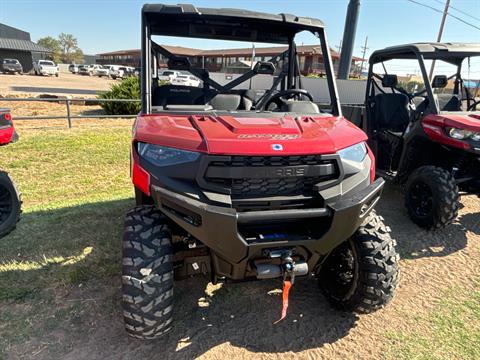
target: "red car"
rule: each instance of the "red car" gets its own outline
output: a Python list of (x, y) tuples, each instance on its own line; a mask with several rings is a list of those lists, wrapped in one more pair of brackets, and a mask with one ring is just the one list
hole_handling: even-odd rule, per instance
[[(123, 245), (123, 309), (126, 330), (133, 337), (148, 339), (162, 335), (172, 326), (173, 280), (207, 273), (213, 282), (281, 278), (284, 284), (282, 319), (286, 316), (289, 290), (296, 279), (316, 277), (323, 292), (334, 305), (349, 311), (370, 312), (382, 307), (392, 298), (398, 283), (398, 259), (395, 244), (381, 218), (372, 211), (380, 196), (384, 181), (375, 177), (374, 158), (367, 145), (365, 133), (342, 117), (324, 25), (320, 20), (284, 14), (268, 14), (236, 9), (197, 8), (192, 5), (157, 5), (144, 5), (142, 13), (142, 70), (141, 75), (142, 109), (134, 124), (132, 147), (132, 176), (138, 206), (130, 211), (126, 218)], [(174, 55), (151, 38), (161, 35), (252, 42), (284, 44), (287, 50), (265, 61), (257, 61), (243, 74), (222, 85), (209, 76), (209, 72), (192, 58)], [(323, 90), (329, 94), (329, 104), (315, 104), (313, 95), (303, 88), (294, 38), (303, 30), (317, 35), (321, 46), (328, 86)], [(166, 59), (169, 70), (187, 72), (201, 80), (201, 87), (164, 84), (157, 79), (160, 59)], [(248, 85), (261, 78), (272, 81), (263, 89), (252, 89)]]
[[(0, 238), (8, 234), (14, 229), (18, 221), (21, 210), (21, 202), (19, 193), (13, 182), (7, 173), (0, 170)], [(18, 136), (14, 128), (10, 111), (7, 109), (0, 109), (0, 145), (5, 145), (18, 140)]]

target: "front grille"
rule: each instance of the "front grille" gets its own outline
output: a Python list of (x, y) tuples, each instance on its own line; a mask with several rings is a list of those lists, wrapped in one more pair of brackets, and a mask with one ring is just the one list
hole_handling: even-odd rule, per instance
[(313, 187), (314, 185), (322, 180), (320, 177), (288, 177), (286, 178), (273, 178), (251, 179), (245, 178), (232, 180), (230, 185), (231, 189), (231, 194), (233, 198), (247, 198), (263, 196), (275, 196), (280, 195), (284, 196), (299, 195), (309, 196), (312, 195)]
[[(229, 190), (232, 199), (243, 199), (288, 196), (299, 196), (310, 197), (314, 195), (314, 185), (319, 183), (337, 178), (339, 173), (336, 160), (319, 155), (308, 155), (306, 156), (232, 156), (228, 158), (217, 159), (213, 158), (209, 162), (205, 178), (206, 182)], [(308, 175), (313, 168), (315, 176)], [(323, 169), (320, 173), (319, 167)]]
[(230, 160), (223, 160), (219, 161), (213, 160), (210, 163), (211, 166), (238, 167), (259, 166), (288, 166), (311, 165), (316, 165), (336, 162), (333, 160), (325, 160), (322, 155), (306, 155), (304, 156), (232, 156)]

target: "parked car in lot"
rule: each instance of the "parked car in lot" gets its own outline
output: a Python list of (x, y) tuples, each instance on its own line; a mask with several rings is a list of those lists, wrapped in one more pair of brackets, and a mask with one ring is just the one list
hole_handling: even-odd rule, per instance
[(114, 79), (121, 78), (125, 78), (129, 76), (134, 76), (135, 74), (135, 68), (133, 67), (123, 66), (119, 66), (110, 71), (110, 76)]
[(130, 76), (134, 76), (135, 74), (135, 68), (133, 67), (125, 67), (124, 72), (124, 77)]
[(57, 78), (59, 75), (59, 69), (57, 65), (52, 61), (48, 60), (39, 60), (33, 63), (34, 67), (33, 65), (35, 75), (55, 75)]
[(172, 82), (172, 80), (182, 74), (178, 71), (170, 70), (165, 70), (159, 74), (158, 79), (160, 81), (165, 81)]
[(70, 64), (68, 69), (71, 73), (75, 74), (78, 73), (79, 69), (79, 65), (75, 64)]
[(110, 71), (110, 75), (112, 79), (123, 78), (124, 76), (125, 71), (125, 67), (119, 66), (113, 66)]
[(81, 75), (86, 75), (90, 76), (97, 75), (97, 71), (102, 67), (99, 65), (84, 65), (84, 66), (80, 68), (78, 73)]
[(101, 66), (103, 65), (99, 65), (99, 66), (100, 67), (96, 68), (96, 73), (94, 74), (100, 77), (104, 76), (109, 77), (110, 75), (110, 67), (107, 65)]
[(6, 58), (0, 60), (0, 73), (23, 74), (23, 68), (19, 61), (16, 59)]
[(181, 74), (171, 80), (171, 84), (174, 85), (181, 85), (186, 86), (199, 87), (200, 85), (200, 80), (194, 76), (191, 75)]

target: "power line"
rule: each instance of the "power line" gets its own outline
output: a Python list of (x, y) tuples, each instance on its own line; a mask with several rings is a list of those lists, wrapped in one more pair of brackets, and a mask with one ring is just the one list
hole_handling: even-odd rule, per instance
[[(425, 7), (430, 9), (438, 13), (444, 14), (443, 13), (443, 11), (436, 8), (427, 4), (422, 3), (414, 0), (406, 0), (406, 1)], [(461, 18), (454, 15), (450, 13), (447, 15), (461, 22), (478, 30), (480, 30), (480, 27), (477, 26), (466, 21)]]
[[(450, 8), (464, 15), (476, 20), (480, 21), (480, 18), (474, 16), (468, 13), (450, 5)], [(433, 0), (436, 2), (443, 5), (445, 4), (442, 1), (438, 0)]]
[(364, 64), (365, 60), (366, 53), (369, 48), (368, 46), (367, 48), (368, 40), (368, 35), (365, 40), (365, 42), (364, 46), (361, 47), (363, 51), (362, 60), (360, 70), (360, 76), (363, 71)]

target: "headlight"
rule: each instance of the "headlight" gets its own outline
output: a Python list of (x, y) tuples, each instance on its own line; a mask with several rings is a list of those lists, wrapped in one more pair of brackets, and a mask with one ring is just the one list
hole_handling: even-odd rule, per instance
[(200, 153), (176, 149), (172, 148), (149, 144), (138, 142), (138, 151), (140, 156), (156, 166), (162, 167), (167, 166), (176, 165), (186, 163), (193, 162), (199, 158)]
[(476, 132), (471, 135), (471, 139), (475, 141), (480, 141), (480, 132)]
[(475, 141), (480, 141), (480, 132), (476, 132), (468, 130), (461, 129), (455, 128), (448, 128), (447, 131), (448, 135), (452, 138), (459, 140), (471, 139)]
[(367, 150), (366, 146), (364, 142), (362, 142), (349, 147), (348, 147), (337, 152), (341, 158), (342, 160), (349, 161), (357, 163), (362, 163), (365, 158), (367, 154)]

